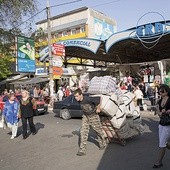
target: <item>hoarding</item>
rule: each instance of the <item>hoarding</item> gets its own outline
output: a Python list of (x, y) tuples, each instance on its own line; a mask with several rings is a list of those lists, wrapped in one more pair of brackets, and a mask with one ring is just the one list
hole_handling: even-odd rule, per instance
[(52, 54), (58, 56), (65, 56), (65, 46), (60, 44), (53, 43), (52, 48)]
[(109, 37), (115, 32), (114, 27), (114, 26), (103, 21), (96, 18), (94, 18), (94, 38), (101, 40), (105, 40)]
[(21, 36), (18, 36), (17, 39), (17, 71), (20, 72), (35, 72), (36, 67), (35, 64), (35, 52), (34, 41), (33, 39)]

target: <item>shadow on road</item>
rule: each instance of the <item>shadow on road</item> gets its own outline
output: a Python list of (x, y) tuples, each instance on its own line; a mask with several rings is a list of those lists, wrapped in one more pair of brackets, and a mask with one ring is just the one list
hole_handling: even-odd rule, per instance
[[(38, 123), (35, 124), (36, 130), (38, 134), (38, 132), (39, 130), (44, 128), (46, 126), (43, 124), (38, 122)], [(22, 125), (18, 127), (17, 136), (17, 137), (21, 135), (22, 135)], [(28, 132), (29, 130), (28, 135), (32, 134), (31, 133), (29, 128), (29, 124), (28, 126)], [(12, 134), (10, 131), (9, 134)]]
[(139, 136), (136, 136), (126, 140), (126, 145), (124, 146), (114, 143), (109, 143), (107, 147), (98, 166), (97, 170), (104, 170), (102, 169), (113, 170), (116, 166), (116, 169), (121, 170), (147, 170), (152, 169), (152, 167), (157, 155), (158, 143), (158, 121), (154, 120), (150, 118), (144, 118), (142, 121), (145, 129), (144, 134)]

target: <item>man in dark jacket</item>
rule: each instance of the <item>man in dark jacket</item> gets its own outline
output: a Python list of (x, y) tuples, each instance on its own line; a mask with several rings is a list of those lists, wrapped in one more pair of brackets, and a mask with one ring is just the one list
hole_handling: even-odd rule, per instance
[(82, 92), (80, 89), (76, 89), (74, 92), (75, 99), (80, 103), (81, 109), (82, 109), (84, 113), (82, 119), (82, 125), (80, 135), (80, 147), (78, 152), (77, 155), (80, 156), (86, 155), (86, 148), (87, 142), (90, 126), (94, 129), (97, 134), (98, 138), (99, 145), (99, 149), (104, 149), (106, 145), (103, 132), (102, 127), (98, 113), (100, 112), (100, 97), (95, 97), (83, 96)]

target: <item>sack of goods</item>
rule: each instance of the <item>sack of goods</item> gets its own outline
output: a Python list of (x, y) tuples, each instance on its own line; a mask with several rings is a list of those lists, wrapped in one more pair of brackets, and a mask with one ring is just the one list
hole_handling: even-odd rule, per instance
[(133, 116), (133, 111), (137, 109), (136, 108), (134, 101), (135, 95), (132, 93), (125, 90), (122, 90), (123, 95), (119, 98), (119, 102), (120, 101), (124, 103), (126, 107), (126, 111), (125, 111), (127, 116)]
[(115, 93), (109, 93), (111, 94), (103, 95), (90, 95), (93, 97), (97, 96), (100, 97), (100, 105), (101, 103), (100, 107), (101, 111), (107, 116), (113, 117), (113, 115), (114, 117), (117, 111), (119, 106), (118, 107), (117, 99), (118, 101), (117, 95), (113, 94)]
[(110, 120), (114, 128), (120, 129), (124, 124), (126, 120), (125, 107), (125, 105), (123, 104), (121, 105), (119, 105), (119, 107), (116, 113), (112, 118), (111, 120)]
[(110, 76), (104, 76), (98, 77), (96, 76), (92, 78), (89, 85), (88, 92), (88, 93), (93, 94), (107, 94), (111, 92), (115, 92), (117, 87), (116, 88), (116, 83), (115, 79)]

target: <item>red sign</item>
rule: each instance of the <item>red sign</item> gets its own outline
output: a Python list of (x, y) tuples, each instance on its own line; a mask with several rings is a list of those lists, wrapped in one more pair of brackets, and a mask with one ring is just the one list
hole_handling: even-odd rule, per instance
[(52, 54), (58, 56), (65, 56), (65, 46), (60, 44), (56, 44), (54, 43), (52, 47)]

